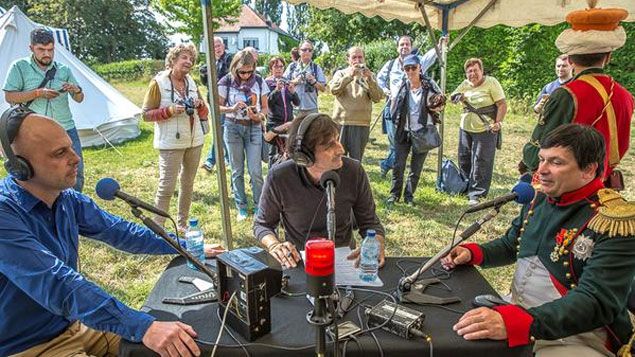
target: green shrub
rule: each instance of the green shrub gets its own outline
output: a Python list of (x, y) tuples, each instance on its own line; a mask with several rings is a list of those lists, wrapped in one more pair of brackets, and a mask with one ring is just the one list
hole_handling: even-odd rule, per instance
[(153, 76), (158, 72), (164, 69), (164, 60), (156, 60), (146, 59), (144, 60), (130, 60), (105, 64), (97, 64), (92, 66), (92, 69), (99, 75), (107, 80), (125, 80), (130, 81), (143, 78), (148, 78)]

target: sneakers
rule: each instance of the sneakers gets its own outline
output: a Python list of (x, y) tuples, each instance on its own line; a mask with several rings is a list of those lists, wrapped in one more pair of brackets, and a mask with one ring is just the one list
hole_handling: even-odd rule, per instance
[(210, 173), (212, 173), (214, 168), (214, 165), (213, 165), (207, 161), (201, 165), (201, 167)]
[(385, 202), (386, 209), (391, 210), (393, 208), (396, 201), (396, 198), (394, 196), (390, 196)]
[(472, 197), (474, 198), (470, 198), (468, 202), (468, 206), (474, 206), (480, 203), (480, 201), (478, 197)]
[(414, 207), (415, 205), (413, 200), (411, 199), (409, 200), (405, 200), (405, 204), (410, 207)]
[(248, 212), (246, 208), (239, 208), (237, 216), (237, 221), (239, 222), (244, 220), (248, 218)]

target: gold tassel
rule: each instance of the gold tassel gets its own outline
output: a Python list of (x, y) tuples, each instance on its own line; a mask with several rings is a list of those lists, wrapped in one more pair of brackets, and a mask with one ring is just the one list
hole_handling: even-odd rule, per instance
[(628, 343), (620, 348), (617, 354), (617, 357), (632, 357), (632, 355), (631, 351), (635, 338), (635, 333), (633, 333)]
[(594, 8), (596, 7), (598, 0), (587, 0), (587, 2), (589, 6), (589, 8), (593, 9)]
[(601, 206), (600, 206), (596, 215), (589, 223), (588, 228), (600, 234), (608, 234), (609, 237), (624, 236), (631, 236), (635, 235), (635, 204), (627, 201), (616, 191), (609, 189), (602, 189), (598, 191), (598, 195)]

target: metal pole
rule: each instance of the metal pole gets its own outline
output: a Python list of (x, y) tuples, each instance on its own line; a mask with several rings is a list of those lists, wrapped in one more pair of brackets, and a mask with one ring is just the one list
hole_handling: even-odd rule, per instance
[[(441, 78), (440, 82), (441, 92), (445, 94), (446, 93), (447, 79), (447, 60), (448, 48), (449, 34), (445, 28), (443, 35), (448, 37), (446, 41), (441, 41), (441, 53), (442, 57), (441, 66)], [(437, 177), (437, 180), (439, 180), (441, 173), (443, 156), (444, 148), (444, 143), (445, 109), (439, 113), (440, 123), (439, 128), (439, 132), (441, 139), (441, 144), (438, 149)]]
[(478, 20), (480, 20), (491, 7), (495, 4), (497, 0), (491, 0), (468, 25), (461, 32), (452, 43), (449, 47), (449, 51), (451, 51), (468, 32), (474, 27)]
[(205, 44), (207, 45), (207, 54), (206, 58), (208, 81), (208, 90), (211, 110), (210, 111), (214, 138), (213, 143), (215, 148), (218, 169), (216, 173), (219, 191), (221, 210), (222, 224), (225, 246), (229, 250), (233, 250), (233, 242), (227, 190), (226, 171), (224, 156), (223, 139), (221, 134), (220, 117), (220, 112), (217, 100), (218, 96), (216, 67), (215, 64), (216, 60), (214, 51), (212, 21), (212, 13), (211, 0), (200, 0), (202, 9), (203, 22), (204, 32), (203, 30)]
[(419, 0), (418, 5), (420, 11), (424, 19), (424, 20), (428, 34), (433, 44), (440, 65), (443, 67), (445, 63), (443, 59), (435, 36), (434, 31), (430, 23), (429, 19), (425, 10), (424, 0)]

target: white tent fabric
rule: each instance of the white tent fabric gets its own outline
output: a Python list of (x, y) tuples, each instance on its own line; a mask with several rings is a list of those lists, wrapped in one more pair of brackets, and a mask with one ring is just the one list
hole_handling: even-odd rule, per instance
[[(74, 75), (85, 94), (84, 102), (80, 103), (69, 100), (71, 110), (83, 147), (101, 145), (109, 143), (117, 143), (137, 137), (140, 133), (139, 126), (140, 109), (84, 64), (64, 47), (56, 43), (55, 52), (55, 60), (70, 67)], [(15, 60), (29, 55), (29, 35), (32, 30), (40, 25), (30, 20), (18, 7), (14, 6), (0, 17), (0, 80), (4, 82), (11, 64)], [(0, 97), (0, 111), (4, 110), (10, 106), (4, 99), (4, 93)]]
[[(448, 30), (454, 30), (461, 29), (468, 26), (474, 18), (491, 0), (469, 0), (465, 1), (447, 0), (288, 0), (289, 3), (296, 4), (306, 3), (322, 9), (333, 8), (347, 14), (360, 13), (367, 17), (379, 16), (386, 20), (398, 20), (405, 23), (415, 22), (425, 24), (421, 14), (416, 6), (419, 2), (426, 3), (425, 8), (431, 24), (436, 29), (442, 29), (442, 11), (439, 6), (462, 3), (448, 12)], [(517, 27), (532, 23), (537, 23), (545, 25), (552, 25), (563, 22), (567, 13), (573, 10), (588, 8), (586, 0), (498, 0), (488, 12), (475, 25), (479, 27), (486, 28), (501, 24)], [(630, 12), (627, 21), (635, 21), (635, 0), (600, 0), (598, 6), (603, 8), (618, 7), (625, 8)]]

